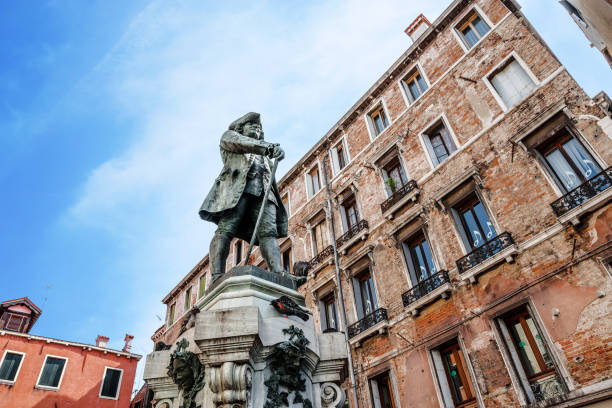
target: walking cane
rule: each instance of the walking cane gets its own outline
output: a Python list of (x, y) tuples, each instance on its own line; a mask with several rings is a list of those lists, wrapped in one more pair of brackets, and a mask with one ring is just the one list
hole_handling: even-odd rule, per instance
[(251, 238), (245, 260), (244, 265), (248, 265), (249, 260), (257, 233), (262, 219), (266, 203), (274, 180), (275, 174), (278, 164), (278, 158), (275, 158), (273, 162), (273, 166), (271, 171), (271, 175), (269, 183), (266, 187), (263, 198), (261, 207), (257, 218), (252, 237)]

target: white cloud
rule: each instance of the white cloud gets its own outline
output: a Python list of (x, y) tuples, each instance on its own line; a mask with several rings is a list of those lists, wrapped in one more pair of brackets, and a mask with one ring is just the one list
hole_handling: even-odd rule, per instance
[(114, 237), (124, 249), (116, 267), (127, 271), (124, 283), (134, 291), (133, 300), (126, 299), (124, 307), (138, 314), (138, 319), (116, 325), (135, 329), (135, 352), (146, 353), (150, 348), (149, 337), (160, 323), (153, 315), (162, 313), (159, 301), (206, 252), (213, 226), (198, 220), (197, 210), (221, 167), (217, 143), (221, 133), (233, 119), (250, 110), (261, 111), (267, 138), (286, 146), (287, 158), (281, 167), (281, 172), (289, 169), (345, 112), (411, 43), (402, 30), (422, 11), (432, 19), (439, 14), (446, 2), (429, 3), (394, 0), (374, 2), (360, 0), (304, 3), (299, 10), (282, 3), (252, 4), (247, 2), (228, 10), (210, 10), (207, 3), (194, 0), (174, 2), (154, 1), (135, 18), (121, 39), (88, 76), (80, 81), (82, 91), (116, 106), (117, 114), (134, 118), (138, 126), (125, 136), (130, 146), (92, 171), (78, 200), (69, 211), (69, 219), (79, 225), (97, 229)]

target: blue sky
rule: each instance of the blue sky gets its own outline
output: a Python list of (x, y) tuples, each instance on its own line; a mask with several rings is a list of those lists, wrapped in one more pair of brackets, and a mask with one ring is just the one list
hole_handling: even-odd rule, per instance
[[(250, 110), (261, 112), (266, 138), (284, 144), (288, 158), (280, 164), (279, 175), (287, 171), (348, 109), (412, 42), (402, 31), (421, 11), (433, 21), (451, 0), (421, 1), (390, 0), (382, 1), (207, 2), (199, 0), (133, 0), (121, 2), (64, 0), (6, 2), (0, 15), (0, 251), (2, 280), (0, 300), (29, 296), (44, 312), (33, 330), (34, 334), (91, 343), (99, 333), (111, 337), (110, 347), (121, 348), (125, 332), (136, 335), (133, 352), (145, 354), (151, 350), (150, 334), (162, 323), (155, 317), (166, 314), (160, 300), (206, 254), (213, 227), (197, 218), (197, 210), (221, 166), (217, 140), (230, 121)], [(600, 54), (593, 48), (556, 0), (526, 0), (521, 2), (524, 12), (568, 70), (591, 97), (602, 89), (612, 95), (612, 72)]]

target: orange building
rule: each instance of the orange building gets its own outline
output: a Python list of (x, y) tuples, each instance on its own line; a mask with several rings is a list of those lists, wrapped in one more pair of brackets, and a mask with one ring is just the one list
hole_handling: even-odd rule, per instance
[(28, 332), (42, 312), (37, 306), (26, 297), (0, 303), (0, 408), (36, 408), (59, 407), (117, 408), (129, 406), (137, 364), (141, 356), (129, 352), (132, 335), (126, 335), (124, 348), (120, 351), (107, 348), (108, 337), (98, 336), (94, 345), (73, 342), (32, 335)]

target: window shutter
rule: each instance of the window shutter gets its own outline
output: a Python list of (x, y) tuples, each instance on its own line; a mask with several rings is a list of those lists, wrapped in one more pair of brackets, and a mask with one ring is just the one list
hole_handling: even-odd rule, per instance
[(308, 198), (310, 198), (314, 195), (313, 188), (313, 180), (311, 175), (309, 174), (307, 174), (307, 190)]
[(348, 231), (348, 225), (347, 212), (347, 208), (343, 206), (341, 206), (341, 210), (340, 212), (343, 229), (344, 232)]
[(535, 401), (535, 397), (531, 388), (529, 382), (523, 369), (522, 364), (518, 355), (515, 349), (509, 332), (506, 326), (504, 321), (500, 319), (498, 321), (501, 332), (508, 351), (512, 359), (517, 373), (523, 388), (523, 389), (527, 395), (530, 402)]
[(438, 165), (440, 163), (439, 162), (431, 144), (431, 143), (429, 135), (423, 134), (423, 140), (434, 167)]
[(337, 147), (335, 147), (331, 149), (332, 160), (332, 164), (334, 175), (338, 174), (341, 169), (340, 168), (340, 162)]
[(408, 100), (409, 100), (409, 104), (412, 104), (415, 100), (411, 92), (408, 84), (406, 81), (402, 81), (402, 85), (404, 89), (404, 93), (405, 93)]
[(448, 381), (444, 367), (440, 352), (437, 350), (432, 350), (431, 354), (439, 384), (441, 392), (443, 396), (444, 404), (445, 408), (454, 408), (454, 406), (451, 391), (448, 385)]
[(440, 133), (445, 143), (449, 150), (449, 156), (452, 152), (456, 151), (456, 146), (452, 138), (451, 137), (449, 132), (445, 125), (440, 129)]
[(318, 302), (319, 309), (319, 313), (320, 321), (321, 331), (323, 331), (328, 328), (326, 322), (326, 315), (325, 317), (326, 312), (325, 308), (325, 304), (322, 300)]

